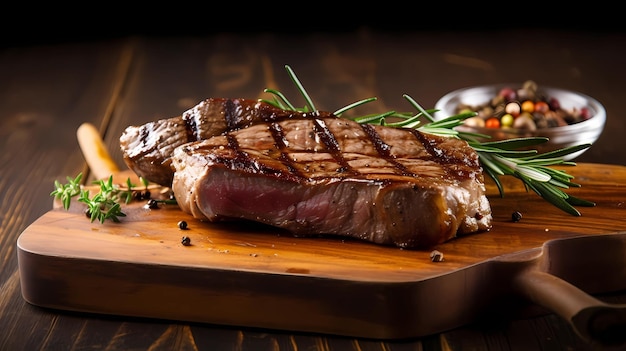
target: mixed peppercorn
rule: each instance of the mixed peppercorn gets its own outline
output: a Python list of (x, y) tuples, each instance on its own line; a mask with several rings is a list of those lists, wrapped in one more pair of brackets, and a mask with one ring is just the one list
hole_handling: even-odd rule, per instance
[(574, 124), (589, 119), (591, 115), (588, 107), (563, 109), (558, 99), (548, 96), (540, 90), (534, 81), (530, 80), (525, 82), (520, 90), (509, 87), (502, 88), (495, 97), (485, 104), (477, 106), (472, 106), (465, 104), (458, 104), (456, 113), (461, 113), (471, 111), (479, 114), (465, 121), (466, 125), (474, 127), (499, 128), (511, 128), (531, 131), (538, 129), (564, 126)]

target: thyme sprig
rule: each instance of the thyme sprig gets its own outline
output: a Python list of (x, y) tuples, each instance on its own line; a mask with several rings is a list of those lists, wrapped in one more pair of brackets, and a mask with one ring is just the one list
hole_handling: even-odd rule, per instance
[(70, 208), (72, 198), (78, 197), (78, 201), (87, 205), (86, 212), (92, 222), (97, 220), (102, 223), (107, 220), (111, 220), (115, 222), (120, 222), (119, 217), (125, 217), (126, 215), (121, 209), (119, 201), (123, 199), (126, 204), (130, 203), (133, 198), (133, 189), (135, 186), (131, 182), (129, 177), (126, 182), (128, 188), (122, 189), (114, 183), (112, 175), (106, 180), (97, 180), (92, 183), (99, 186), (99, 191), (92, 197), (89, 189), (85, 189), (81, 186), (82, 172), (74, 178), (66, 177), (69, 183), (63, 184), (55, 179), (55, 189), (50, 195), (62, 201), (63, 207), (66, 211)]
[[(564, 156), (583, 150), (591, 146), (591, 144), (576, 145), (541, 154), (534, 150), (527, 148), (547, 142), (549, 139), (545, 137), (536, 137), (514, 138), (508, 140), (480, 142), (478, 138), (489, 138), (486, 135), (455, 130), (465, 119), (476, 116), (475, 112), (463, 113), (437, 120), (431, 115), (438, 111), (434, 109), (426, 110), (411, 97), (405, 93), (404, 97), (418, 113), (389, 111), (379, 114), (374, 114), (356, 117), (352, 119), (361, 124), (376, 124), (402, 128), (414, 128), (426, 133), (463, 139), (476, 151), (486, 174), (494, 180), (502, 198), (505, 191), (500, 180), (501, 176), (512, 176), (522, 181), (527, 191), (531, 190), (550, 203), (565, 212), (575, 216), (582, 215), (574, 206), (593, 207), (595, 203), (569, 195), (563, 190), (582, 185), (572, 182), (573, 176), (564, 171), (551, 167), (556, 165), (573, 166), (574, 162), (564, 160)], [(272, 100), (261, 100), (282, 109), (305, 112), (316, 112), (315, 105), (290, 66), (286, 65), (285, 68), (306, 102), (305, 107), (297, 108), (279, 91), (265, 88), (264, 92), (274, 95)], [(374, 96), (350, 104), (335, 111), (334, 115), (341, 117), (344, 112), (366, 103), (377, 101)]]
[(130, 204), (133, 200), (148, 199), (158, 204), (177, 204), (176, 199), (154, 199), (150, 198), (149, 181), (143, 177), (139, 177), (144, 189), (143, 193), (140, 188), (132, 182), (129, 176), (125, 182), (125, 187), (113, 183), (113, 177), (111, 174), (107, 180), (96, 180), (91, 183), (99, 186), (99, 190), (95, 195), (91, 196), (90, 190), (86, 189), (81, 186), (81, 181), (83, 174), (79, 173), (75, 178), (67, 177), (68, 183), (64, 184), (55, 180), (55, 190), (51, 192), (51, 196), (61, 200), (66, 211), (70, 208), (72, 198), (78, 197), (77, 201), (84, 203), (87, 207), (86, 214), (93, 223), (96, 219), (103, 224), (107, 219), (116, 222), (120, 222), (120, 217), (124, 217), (127, 215), (122, 211), (121, 200), (126, 204)]
[(130, 177), (127, 181), (128, 190), (121, 190), (117, 185), (113, 184), (112, 174), (107, 180), (97, 180), (92, 183), (99, 185), (99, 191), (91, 198), (89, 189), (85, 189), (81, 186), (82, 172), (74, 178), (66, 177), (69, 183), (63, 184), (55, 179), (55, 190), (51, 192), (51, 196), (61, 200), (65, 211), (71, 207), (71, 199), (78, 196), (78, 201), (86, 204), (88, 208), (86, 212), (92, 222), (97, 220), (102, 223), (108, 219), (119, 223), (119, 217), (123, 217), (127, 215), (121, 210), (121, 205), (117, 202), (123, 198), (127, 204), (132, 200), (132, 187), (134, 186), (130, 181)]
[(67, 176), (66, 178), (69, 183), (63, 184), (57, 180), (54, 181), (55, 188), (50, 195), (55, 198), (61, 200), (63, 205), (64, 209), (68, 210), (70, 208), (71, 200), (74, 197), (80, 194), (81, 190), (81, 185), (82, 173), (80, 173), (74, 178)]
[[(115, 222), (120, 222), (119, 217), (123, 217), (127, 215), (121, 210), (121, 206), (118, 202), (121, 196), (125, 197), (127, 202), (130, 197), (124, 196), (124, 192), (120, 191), (119, 187), (113, 184), (113, 178), (111, 174), (107, 181), (101, 180), (94, 181), (93, 183), (100, 185), (100, 191), (91, 198), (90, 197), (90, 190), (82, 190), (78, 201), (86, 204), (88, 208), (87, 213), (90, 217), (91, 223), (97, 219), (103, 224), (105, 220), (109, 219)], [(130, 184), (130, 178), (127, 183)]]

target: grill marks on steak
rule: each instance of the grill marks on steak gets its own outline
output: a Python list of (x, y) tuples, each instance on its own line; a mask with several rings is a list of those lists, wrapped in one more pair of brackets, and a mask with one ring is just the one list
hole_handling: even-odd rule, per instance
[(171, 156), (175, 148), (187, 143), (206, 139), (230, 131), (248, 127), (254, 124), (295, 118), (307, 118), (311, 116), (331, 116), (328, 112), (308, 113), (282, 110), (266, 103), (255, 100), (243, 99), (208, 98), (179, 116), (147, 123), (140, 126), (128, 126), (120, 137), (120, 145), (124, 160), (128, 167), (138, 175), (154, 183), (168, 187), (172, 184), (174, 170), (171, 166)]
[(424, 134), (416, 130), (359, 124), (350, 120), (330, 117), (293, 119), (257, 124), (177, 148), (172, 159), (175, 171), (172, 187), (181, 209), (202, 220), (212, 221), (242, 219), (256, 221), (286, 229), (295, 235), (310, 235), (327, 234), (350, 237), (375, 243), (408, 248), (423, 248), (447, 241), (458, 235), (487, 230), (491, 228), (491, 209), (484, 192), (483, 173), (476, 153), (467, 143), (459, 139)]

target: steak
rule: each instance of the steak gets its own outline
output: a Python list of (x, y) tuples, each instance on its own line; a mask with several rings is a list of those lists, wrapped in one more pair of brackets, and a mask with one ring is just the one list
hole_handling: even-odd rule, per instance
[(427, 134), (414, 129), (362, 124), (346, 119), (321, 116), (317, 118), (294, 118), (258, 123), (242, 129), (235, 129), (202, 141), (192, 142), (174, 149), (172, 164), (174, 171), (172, 189), (181, 209), (203, 221), (250, 220), (285, 229), (295, 236), (327, 235), (345, 237), (385, 245), (416, 249), (431, 247), (461, 235), (490, 230), (492, 221), (491, 208), (485, 193), (483, 172), (476, 151), (461, 139)]
[[(209, 98), (186, 111), (180, 116), (149, 122), (140, 126), (128, 126), (120, 137), (120, 145), (124, 161), (128, 167), (138, 175), (151, 182), (167, 187), (171, 187), (174, 171), (171, 166), (171, 158), (174, 148), (189, 142), (203, 140), (227, 131), (245, 128), (256, 123), (275, 121), (294, 118), (306, 118), (311, 114), (280, 109), (261, 101), (246, 99)], [(328, 116), (332, 114), (325, 112), (320, 112), (315, 115)]]

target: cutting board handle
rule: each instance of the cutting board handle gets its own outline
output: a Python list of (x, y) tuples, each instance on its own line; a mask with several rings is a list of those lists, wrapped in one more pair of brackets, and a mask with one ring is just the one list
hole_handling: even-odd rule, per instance
[(626, 305), (620, 304), (608, 304), (593, 297), (568, 282), (548, 273), (540, 271), (535, 268), (529, 268), (517, 274), (513, 281), (514, 288), (520, 295), (537, 304), (552, 311), (566, 320), (581, 337), (591, 343), (604, 347), (616, 347), (626, 345)]

